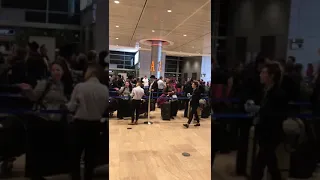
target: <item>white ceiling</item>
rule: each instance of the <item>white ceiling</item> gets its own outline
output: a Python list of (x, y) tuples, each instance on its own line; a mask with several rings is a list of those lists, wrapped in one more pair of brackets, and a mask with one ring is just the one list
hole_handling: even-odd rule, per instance
[[(188, 54), (201, 55), (211, 55), (211, 0), (119, 0), (120, 3), (116, 4), (114, 0), (110, 0), (109, 15), (109, 44), (113, 47), (117, 47), (134, 48), (141, 39), (161, 39), (170, 41), (174, 43), (172, 46), (164, 46), (164, 50), (168, 52), (176, 52)], [(140, 43), (139, 47), (146, 49), (151, 48)], [(169, 10), (173, 11), (170, 13), (167, 11)]]

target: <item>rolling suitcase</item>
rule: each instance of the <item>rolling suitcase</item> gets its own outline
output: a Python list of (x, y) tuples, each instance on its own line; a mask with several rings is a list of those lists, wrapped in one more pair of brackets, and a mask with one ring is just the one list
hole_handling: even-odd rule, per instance
[(166, 103), (162, 104), (161, 109), (161, 114), (162, 120), (171, 120), (171, 103), (170, 101), (168, 102), (164, 102)]
[[(281, 173), (282, 179), (284, 180), (288, 179), (289, 175), (290, 161), (290, 152), (291, 150), (286, 147), (283, 143), (281, 143), (276, 150), (276, 154), (278, 159), (278, 167)], [(256, 127), (252, 126), (249, 133), (248, 153), (247, 160), (247, 165), (246, 169), (248, 170), (246, 172), (249, 178), (252, 174), (252, 168), (254, 164), (255, 158), (259, 151), (259, 147), (255, 138), (255, 128)], [(271, 180), (271, 176), (268, 172), (266, 167), (263, 180)]]

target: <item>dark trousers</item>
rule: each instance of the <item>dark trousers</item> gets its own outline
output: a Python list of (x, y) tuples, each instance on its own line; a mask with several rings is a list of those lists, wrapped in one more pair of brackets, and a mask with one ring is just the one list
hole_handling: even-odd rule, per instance
[(249, 141), (249, 137), (250, 129), (252, 125), (252, 120), (239, 120), (237, 123), (237, 127), (239, 135), (238, 136), (237, 145), (238, 143), (237, 147), (236, 166), (236, 171), (238, 175), (245, 175), (246, 173), (247, 161), (247, 157)]
[(189, 115), (188, 124), (191, 124), (191, 122), (193, 119), (194, 116), (196, 118), (194, 119), (198, 122), (196, 123), (200, 123), (200, 120), (198, 115), (197, 110), (199, 106), (199, 104), (191, 104), (191, 110)]
[(98, 151), (100, 135), (101, 125), (100, 121), (91, 121), (79, 120), (75, 120), (75, 121), (72, 127), (72, 136), (71, 140), (74, 141), (70, 143), (72, 146), (73, 151), (71, 153), (71, 174), (72, 180), (80, 180), (81, 176), (80, 161), (83, 150), (85, 153), (85, 167), (84, 180), (92, 180), (93, 178), (94, 170), (96, 163), (97, 158), (96, 155)]
[(276, 154), (276, 148), (278, 147), (279, 143), (273, 142), (272, 143), (268, 142), (260, 142), (259, 145), (259, 151), (255, 162), (253, 165), (253, 171), (252, 180), (262, 180), (262, 179), (264, 175), (264, 171), (265, 167), (268, 167), (268, 170), (271, 175), (273, 180), (281, 180), (281, 175), (280, 171), (278, 167), (278, 162)]
[(185, 100), (184, 104), (185, 103), (184, 117), (188, 117), (189, 104), (189, 100)]
[(141, 100), (132, 100), (132, 122), (137, 121), (138, 121), (140, 113), (139, 113), (141, 102)]

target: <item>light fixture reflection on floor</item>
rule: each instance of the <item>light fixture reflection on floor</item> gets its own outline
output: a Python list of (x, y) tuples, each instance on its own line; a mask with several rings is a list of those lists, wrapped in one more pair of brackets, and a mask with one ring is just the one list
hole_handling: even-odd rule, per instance
[(121, 2), (119, 1), (114, 1), (114, 3), (119, 4)]
[(117, 28), (119, 28), (118, 24), (116, 27)]
[(182, 35), (186, 37), (188, 35), (184, 34), (186, 35)]
[(167, 12), (171, 13), (173, 11), (171, 10), (167, 10)]

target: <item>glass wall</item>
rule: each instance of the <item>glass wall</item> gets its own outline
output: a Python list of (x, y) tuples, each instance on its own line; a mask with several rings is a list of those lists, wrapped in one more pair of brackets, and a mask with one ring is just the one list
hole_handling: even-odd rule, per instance
[(110, 51), (110, 66), (112, 67), (116, 67), (116, 69), (135, 69), (134, 62), (135, 57), (135, 53), (125, 52), (114, 51)]
[(164, 73), (165, 78), (175, 78), (179, 81), (181, 81), (181, 77), (182, 63), (182, 57), (170, 56), (166, 56), (165, 69), (165, 73)]
[(47, 23), (64, 24), (69, 24), (80, 25), (80, 0), (32, 0), (32, 2), (25, 0), (24, 1), (20, 0), (1, 0), (1, 8), (8, 8), (25, 9), (25, 22)]

